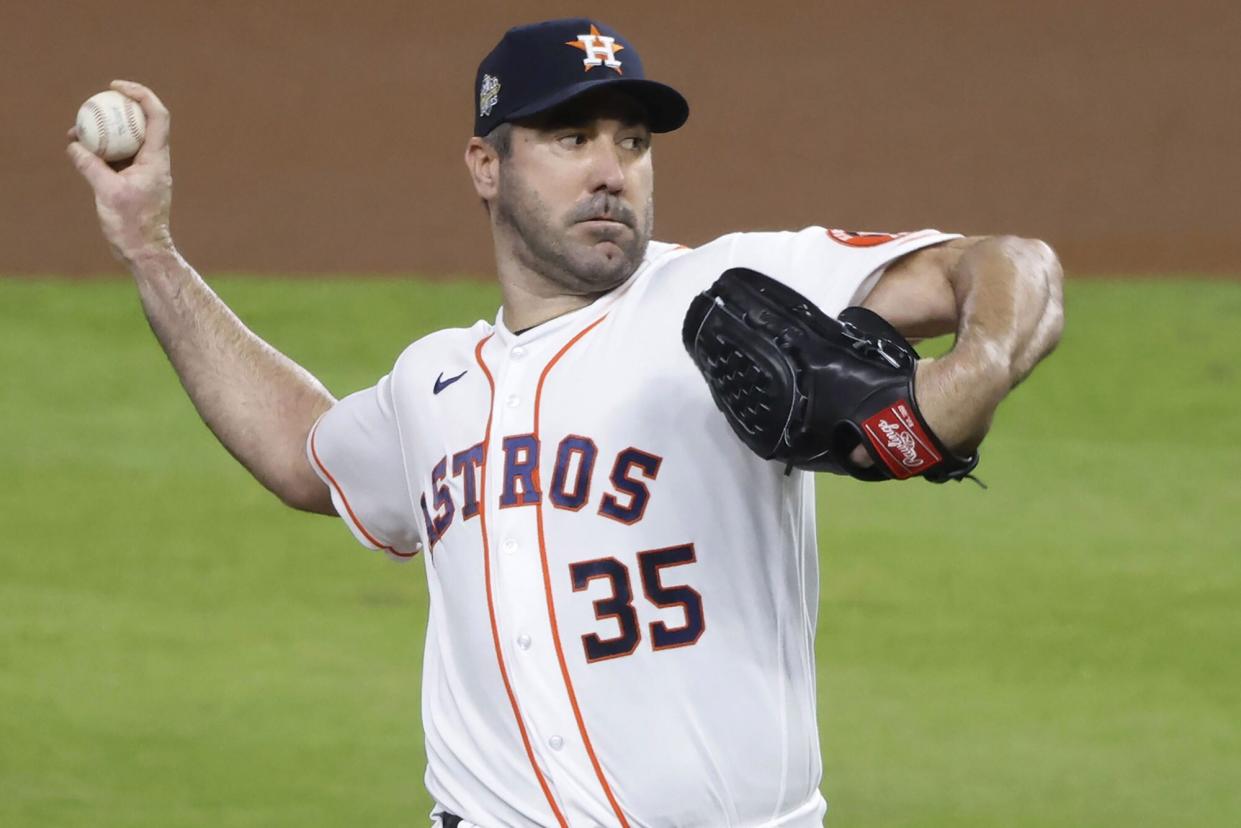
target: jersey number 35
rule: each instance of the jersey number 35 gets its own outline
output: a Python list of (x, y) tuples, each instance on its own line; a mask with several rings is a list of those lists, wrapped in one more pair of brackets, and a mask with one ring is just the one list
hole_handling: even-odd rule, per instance
[[(661, 650), (694, 645), (706, 630), (701, 595), (688, 585), (665, 585), (661, 579), (661, 572), (666, 568), (695, 563), (696, 555), (693, 544), (675, 546), (638, 552), (637, 559), (643, 591), (647, 600), (657, 608), (681, 608), (685, 622), (678, 626), (670, 626), (662, 621), (651, 622), (648, 626), (653, 650)], [(597, 619), (615, 619), (621, 629), (619, 635), (605, 639), (594, 633), (581, 636), (587, 661), (593, 662), (626, 656), (636, 651), (641, 642), (642, 632), (633, 602), (634, 597), (629, 568), (614, 556), (572, 563), (569, 568), (574, 592), (584, 591), (594, 579), (609, 579), (612, 594), (593, 603)]]

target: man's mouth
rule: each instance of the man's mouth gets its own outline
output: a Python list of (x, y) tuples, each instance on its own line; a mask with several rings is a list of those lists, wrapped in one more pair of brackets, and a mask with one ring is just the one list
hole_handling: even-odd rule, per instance
[(622, 227), (627, 228), (630, 226), (619, 219), (600, 216), (580, 220), (578, 224), (593, 225), (601, 227)]

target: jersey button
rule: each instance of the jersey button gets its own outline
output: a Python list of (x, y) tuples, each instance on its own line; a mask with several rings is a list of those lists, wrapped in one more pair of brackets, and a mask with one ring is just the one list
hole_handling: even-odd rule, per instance
[(529, 650), (532, 642), (530, 636), (525, 634), (523, 634), (517, 637), (517, 645), (522, 650)]
[(515, 346), (511, 351), (511, 356), (515, 359), (521, 359), (526, 353), (525, 347), (519, 346)]
[(506, 553), (514, 553), (518, 550), (519, 546), (516, 540), (512, 538), (508, 538), (503, 543), (503, 548)]
[(554, 735), (549, 738), (549, 744), (552, 749), (559, 751), (563, 747), (564, 741), (559, 735)]
[(506, 400), (507, 407), (511, 408), (515, 408), (519, 406), (520, 402), (520, 398), (516, 395), (509, 395)]

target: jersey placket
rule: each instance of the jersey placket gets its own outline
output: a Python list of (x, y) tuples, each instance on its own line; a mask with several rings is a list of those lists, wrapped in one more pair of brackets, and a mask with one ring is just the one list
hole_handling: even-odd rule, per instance
[(518, 473), (529, 461), (545, 468), (543, 447), (535, 439), (534, 409), (540, 374), (565, 338), (558, 330), (519, 343), (514, 337), (497, 335), (484, 355), (494, 371), (495, 391), (487, 466), (487, 496), (492, 552), (490, 574), (497, 627), (508, 675), (537, 760), (571, 825), (590, 824), (591, 817), (579, 807), (583, 796), (598, 802), (599, 792), (591, 789), (593, 774), (563, 682), (547, 608), (538, 529), (538, 509), (545, 494), (522, 484), (549, 479), (550, 470), (524, 477)]

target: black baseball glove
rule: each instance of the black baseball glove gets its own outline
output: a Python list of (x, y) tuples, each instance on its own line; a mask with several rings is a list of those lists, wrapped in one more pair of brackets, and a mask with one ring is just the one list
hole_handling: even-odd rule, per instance
[[(920, 414), (913, 392), (917, 354), (902, 335), (880, 316), (862, 307), (848, 307), (834, 320), (793, 289), (751, 269), (732, 268), (691, 302), (683, 327), (683, 344), (706, 379), (715, 402), (741, 440), (759, 456), (802, 469), (848, 474), (862, 480), (875, 481), (920, 475), (935, 483), (965, 478), (977, 465), (978, 455), (961, 459), (941, 443)], [(865, 468), (851, 461), (850, 453), (862, 444), (875, 463)]]

